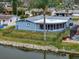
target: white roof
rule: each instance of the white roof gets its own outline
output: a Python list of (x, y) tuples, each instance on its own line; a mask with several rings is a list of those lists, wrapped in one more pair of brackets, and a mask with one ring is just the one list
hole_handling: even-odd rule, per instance
[(79, 14), (72, 14), (72, 16), (79, 16)]
[[(64, 23), (68, 21), (69, 20), (59, 19), (46, 19), (46, 23), (50, 24), (53, 23)], [(36, 23), (44, 23), (44, 19), (42, 19), (34, 21)]]
[[(48, 24), (55, 23), (63, 23), (68, 21), (72, 18), (70, 16), (68, 17), (54, 16), (47, 16), (46, 14), (46, 23), (50, 23)], [(44, 23), (44, 16), (42, 15), (38, 15), (40, 16), (29, 17), (31, 18), (25, 18), (25, 21), (29, 21), (35, 23)]]

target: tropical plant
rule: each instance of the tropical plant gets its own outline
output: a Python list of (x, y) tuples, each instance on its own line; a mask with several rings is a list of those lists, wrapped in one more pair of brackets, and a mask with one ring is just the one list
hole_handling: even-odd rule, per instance
[(0, 0), (0, 2), (4, 2), (2, 1), (7, 2), (12, 1), (10, 0)]
[(13, 10), (13, 14), (15, 14), (16, 16), (17, 12), (17, 7), (21, 6), (22, 2), (19, 0), (12, 0), (11, 3), (12, 1)]
[(48, 8), (53, 6), (53, 7), (57, 6), (60, 2), (56, 2), (58, 3), (55, 2), (59, 0), (30, 0), (29, 5), (29, 9), (34, 8), (42, 9), (43, 10), (44, 22), (44, 40), (46, 40), (46, 13), (48, 10)]
[(2, 3), (0, 3), (0, 13), (3, 13), (4, 11), (4, 4)]
[(17, 0), (12, 0), (12, 1), (13, 13), (15, 16), (17, 13)]
[(21, 11), (21, 13), (25, 12), (24, 8), (25, 10), (24, 5), (22, 0), (11, 0), (13, 9), (13, 14), (15, 15), (19, 15), (20, 14), (19, 11)]
[(30, 0), (29, 7), (30, 8), (35, 8), (42, 9), (43, 10), (44, 22), (44, 40), (46, 40), (46, 13), (48, 9), (50, 2), (49, 0)]

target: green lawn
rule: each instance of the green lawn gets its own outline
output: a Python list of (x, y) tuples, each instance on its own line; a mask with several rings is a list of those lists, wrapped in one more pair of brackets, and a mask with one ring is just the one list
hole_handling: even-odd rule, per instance
[(62, 37), (69, 35), (70, 31), (68, 28), (66, 31), (62, 32), (56, 32), (48, 33), (47, 31), (47, 39), (45, 42), (43, 39), (43, 33), (41, 32), (32, 32), (20, 30), (14, 30), (14, 27), (10, 27), (12, 28), (2, 29), (0, 29), (0, 37), (1, 39), (0, 40), (6, 40), (18, 42), (27, 43), (35, 44), (40, 45), (51, 45), (57, 47), (61, 49), (64, 47), (64, 49), (69, 50), (74, 50), (79, 51), (79, 45), (77, 44), (63, 43), (62, 42)]
[(77, 16), (73, 16), (72, 19), (74, 21), (78, 21), (79, 19), (79, 17)]

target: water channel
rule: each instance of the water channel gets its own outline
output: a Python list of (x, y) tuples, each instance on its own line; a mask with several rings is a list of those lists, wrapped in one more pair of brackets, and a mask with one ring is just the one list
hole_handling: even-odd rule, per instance
[(0, 59), (69, 59), (67, 54), (67, 56), (62, 56), (58, 54), (52, 53), (45, 53), (47, 52), (43, 53), (45, 52), (32, 51), (24, 51), (13, 47), (1, 46), (0, 44)]

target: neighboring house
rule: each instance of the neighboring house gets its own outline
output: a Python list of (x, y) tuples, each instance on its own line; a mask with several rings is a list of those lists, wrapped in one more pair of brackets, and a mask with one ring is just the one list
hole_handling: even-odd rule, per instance
[(79, 10), (72, 10), (73, 13), (72, 16), (77, 17), (79, 17)]
[(74, 40), (78, 40), (79, 42), (79, 25), (74, 25), (76, 26), (73, 26), (70, 32), (70, 37)]
[(16, 20), (20, 19), (16, 16), (12, 15), (4, 15), (0, 14), (0, 28), (6, 28), (8, 26), (14, 26), (16, 24)]
[[(20, 20), (16, 22), (16, 29), (19, 30), (27, 30), (32, 31), (43, 32), (44, 30), (44, 18), (41, 14), (41, 16), (37, 16), (25, 19), (26, 20)], [(50, 16), (46, 16), (46, 31), (51, 32), (59, 32), (64, 31), (68, 26), (69, 28), (70, 20), (71, 22), (71, 17), (60, 17)]]
[(79, 16), (79, 10), (67, 10), (69, 11), (63, 10), (59, 10), (55, 12), (55, 15), (58, 16), (68, 16), (66, 15), (71, 16)]
[(68, 10), (69, 11), (63, 10), (59, 10), (55, 12), (55, 16), (71, 16), (72, 15), (72, 11)]
[(3, 4), (4, 8), (4, 14), (12, 14), (12, 2), (0, 2), (0, 4)]

